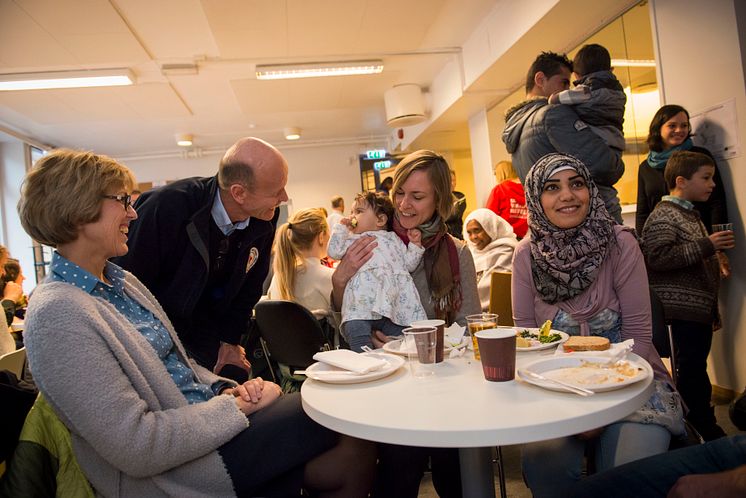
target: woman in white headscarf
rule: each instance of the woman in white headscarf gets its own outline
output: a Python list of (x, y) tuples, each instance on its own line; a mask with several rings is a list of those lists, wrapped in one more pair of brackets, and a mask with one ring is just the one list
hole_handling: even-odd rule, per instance
[(467, 241), (474, 260), (478, 285), (478, 289), (482, 310), (485, 311), (489, 308), (491, 276), (492, 272), (512, 272), (512, 265), (513, 253), (518, 241), (511, 225), (505, 220), (489, 209), (480, 208), (471, 212), (465, 220), (463, 231), (464, 240)]

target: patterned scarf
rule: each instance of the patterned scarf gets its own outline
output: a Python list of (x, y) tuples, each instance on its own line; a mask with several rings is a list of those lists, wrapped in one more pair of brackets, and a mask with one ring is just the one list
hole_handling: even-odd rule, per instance
[(680, 145), (658, 152), (650, 150), (647, 160), (649, 165), (653, 168), (659, 170), (663, 170), (665, 167), (668, 160), (674, 151), (683, 150), (690, 150), (693, 146), (693, 142), (690, 136)]
[[(533, 282), (543, 301), (552, 304), (568, 300), (580, 294), (594, 282), (600, 266), (606, 258), (610, 245), (616, 242), (614, 230), (615, 222), (608, 214), (597, 188), (584, 164), (572, 156), (554, 153), (542, 157), (528, 172), (525, 183), (526, 198), (529, 215), (528, 222), (531, 233), (530, 245)], [(590, 202), (588, 215), (581, 224), (573, 228), (559, 229), (549, 221), (544, 212), (540, 200), (545, 183), (558, 169), (571, 167), (585, 180), (590, 192)]]
[[(430, 300), (435, 310), (437, 318), (444, 319), (448, 324), (452, 322), (461, 306), (462, 298), (460, 279), (460, 268), (457, 249), (453, 240), (447, 233), (445, 224), (440, 216), (436, 214), (431, 220), (417, 227), (422, 232), (422, 242), (425, 252), (423, 257), (426, 276), (430, 292)], [(409, 243), (406, 229), (401, 226), (397, 212), (394, 218), (393, 225), (393, 230), (405, 244)]]

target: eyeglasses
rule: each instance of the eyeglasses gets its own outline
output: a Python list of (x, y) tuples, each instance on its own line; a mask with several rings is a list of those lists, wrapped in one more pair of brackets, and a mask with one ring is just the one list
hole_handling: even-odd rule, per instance
[(103, 199), (104, 198), (115, 200), (122, 203), (126, 212), (131, 205), (131, 201), (132, 199), (130, 194), (120, 194), (118, 195), (102, 195)]

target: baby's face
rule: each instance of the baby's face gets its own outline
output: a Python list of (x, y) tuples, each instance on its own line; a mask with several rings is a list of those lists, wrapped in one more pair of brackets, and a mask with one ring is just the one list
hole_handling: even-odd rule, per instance
[(371, 207), (367, 203), (361, 202), (355, 202), (352, 211), (352, 217), (353, 222), (351, 225), (353, 233), (358, 234), (368, 231), (380, 230), (381, 228), (378, 218)]

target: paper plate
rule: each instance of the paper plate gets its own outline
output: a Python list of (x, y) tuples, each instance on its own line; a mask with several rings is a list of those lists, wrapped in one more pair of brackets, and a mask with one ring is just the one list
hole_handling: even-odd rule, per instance
[(626, 360), (625, 368), (601, 368), (592, 366), (606, 363), (603, 357), (576, 355), (570, 356), (556, 356), (536, 361), (522, 368), (518, 369), (517, 373), (520, 378), (527, 382), (546, 389), (567, 392), (562, 386), (546, 381), (534, 379), (523, 372), (530, 371), (538, 374), (597, 392), (609, 391), (619, 389), (643, 380), (653, 375), (652, 369), (646, 362)]
[(382, 353), (363, 353), (367, 355), (385, 360), (388, 364), (380, 369), (364, 374), (359, 374), (350, 371), (337, 368), (325, 363), (317, 362), (308, 367), (305, 371), (306, 377), (323, 382), (339, 384), (347, 384), (367, 382), (379, 379), (392, 374), (406, 362), (403, 357)]

